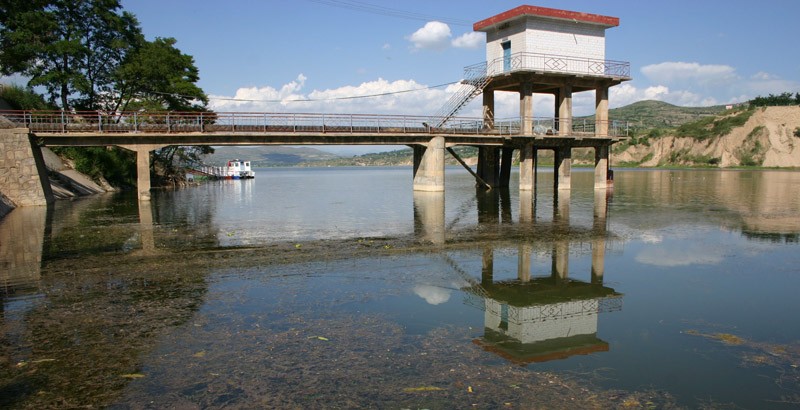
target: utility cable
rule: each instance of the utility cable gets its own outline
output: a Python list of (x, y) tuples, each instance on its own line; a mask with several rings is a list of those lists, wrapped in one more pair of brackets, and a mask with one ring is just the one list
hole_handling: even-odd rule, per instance
[(314, 3), (374, 14), (392, 17), (396, 17), (413, 20), (430, 21), (434, 20), (453, 25), (464, 26), (471, 26), (472, 22), (466, 20), (437, 16), (429, 15), (381, 6), (376, 5), (365, 2), (353, 0), (306, 0)]

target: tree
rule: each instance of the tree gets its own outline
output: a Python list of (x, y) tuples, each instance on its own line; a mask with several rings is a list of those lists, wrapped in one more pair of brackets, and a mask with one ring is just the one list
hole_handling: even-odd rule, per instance
[(202, 89), (195, 84), (199, 79), (199, 72), (192, 57), (183, 53), (174, 46), (177, 41), (173, 38), (157, 38), (151, 42), (146, 42), (134, 52), (129, 54), (115, 74), (116, 93), (112, 111), (119, 109), (123, 111), (133, 108), (142, 108), (149, 110), (198, 111), (205, 109), (208, 99)]
[(144, 40), (138, 21), (131, 13), (121, 11), (120, 0), (1, 0), (0, 5), (0, 72), (6, 75), (20, 73), (31, 77), (28, 86), (43, 86), (52, 105), (59, 102), (62, 109), (98, 109), (100, 96), (113, 92), (115, 72), (129, 53), (137, 48)]

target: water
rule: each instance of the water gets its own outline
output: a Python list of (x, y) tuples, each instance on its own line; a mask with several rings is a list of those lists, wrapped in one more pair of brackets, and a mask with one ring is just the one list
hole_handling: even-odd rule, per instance
[(172, 192), (154, 192), (153, 200), (141, 208), (133, 195), (119, 194), (58, 203), (53, 208), (19, 208), (0, 222), (0, 406), (16, 408), (100, 406), (116, 408), (213, 407), (317, 408), (323, 407), (416, 408), (530, 408), (683, 407), (794, 408), (800, 403), (800, 297), (800, 255), (800, 173), (776, 171), (617, 170), (613, 191), (594, 191), (591, 172), (574, 170), (572, 192), (553, 192), (552, 173), (540, 172), (536, 194), (497, 190), (483, 194), (461, 168), (448, 169), (445, 194), (413, 193), (408, 168), (332, 168), (328, 169), (261, 169), (254, 180), (214, 182)]

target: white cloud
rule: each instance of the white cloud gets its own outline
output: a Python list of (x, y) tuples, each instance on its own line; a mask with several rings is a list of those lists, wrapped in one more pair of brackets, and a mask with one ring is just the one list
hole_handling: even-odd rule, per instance
[[(295, 80), (276, 88), (271, 86), (238, 88), (234, 96), (211, 95), (209, 104), (211, 109), (219, 111), (268, 112), (302, 112), (355, 113), (403, 115), (433, 115), (455, 91), (459, 84), (452, 85), (444, 89), (424, 89), (428, 87), (413, 80), (400, 80), (390, 81), (380, 78), (353, 86), (349, 85), (336, 88), (302, 92), (307, 78), (301, 74)], [(375, 97), (369, 97), (377, 94), (387, 94)], [(291, 101), (293, 100), (311, 100), (309, 101)], [(241, 101), (230, 101), (235, 98)], [(411, 92), (407, 90), (420, 90)]]
[(385, 43), (382, 47), (383, 50), (390, 50), (391, 48), (391, 44), (387, 43)]
[(413, 292), (418, 296), (424, 299), (428, 303), (432, 305), (438, 305), (447, 302), (450, 298), (452, 292), (448, 289), (429, 285), (418, 285), (413, 288)]
[(451, 31), (448, 25), (444, 23), (436, 21), (427, 22), (426, 24), (406, 38), (413, 43), (415, 49), (429, 49), (439, 51), (446, 49), (450, 44)]
[(691, 84), (703, 86), (709, 86), (733, 83), (740, 79), (734, 68), (727, 65), (702, 65), (698, 63), (674, 62), (663, 62), (642, 67), (641, 71), (648, 79), (657, 84), (663, 84), (669, 86)]
[(452, 41), (452, 45), (457, 48), (478, 49), (484, 46), (485, 42), (485, 34), (478, 32), (468, 32), (456, 38)]

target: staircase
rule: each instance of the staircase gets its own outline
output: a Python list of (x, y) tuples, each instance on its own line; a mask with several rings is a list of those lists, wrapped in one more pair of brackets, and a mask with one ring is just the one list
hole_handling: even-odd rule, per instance
[(450, 98), (434, 116), (435, 120), (435, 128), (441, 128), (462, 108), (478, 95), (482, 93), (485, 87), (491, 82), (492, 78), (487, 75), (488, 71), (486, 63), (470, 66), (465, 69), (465, 77), (456, 93), (450, 97)]

